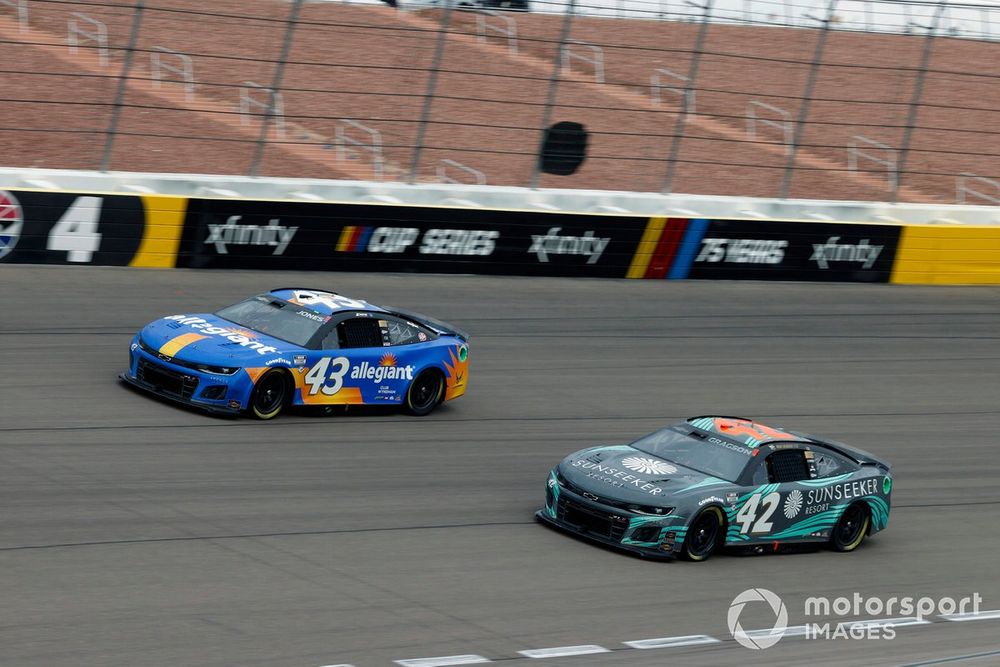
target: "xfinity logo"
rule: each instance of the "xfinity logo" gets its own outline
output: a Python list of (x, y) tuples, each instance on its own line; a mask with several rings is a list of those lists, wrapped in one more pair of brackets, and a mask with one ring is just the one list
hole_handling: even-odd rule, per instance
[(266, 226), (254, 225), (241, 225), (237, 223), (243, 216), (230, 216), (224, 224), (208, 224), (209, 235), (205, 242), (214, 245), (218, 254), (228, 254), (228, 245), (266, 246), (273, 247), (273, 255), (282, 255), (285, 250), (297, 232), (298, 227), (287, 227), (279, 224), (280, 220), (276, 218), (270, 220)]
[(583, 236), (559, 236), (560, 227), (551, 227), (546, 235), (532, 235), (532, 244), (527, 252), (536, 254), (539, 261), (545, 263), (549, 261), (548, 255), (579, 255), (587, 257), (587, 265), (596, 263), (610, 242), (610, 238), (595, 237), (593, 231), (586, 231)]
[(702, 243), (702, 248), (695, 261), (703, 262), (748, 263), (763, 264), (780, 264), (784, 258), (788, 240), (757, 239), (703, 238)]
[(847, 262), (860, 263), (864, 269), (871, 269), (884, 247), (883, 245), (871, 245), (868, 239), (862, 239), (858, 244), (838, 243), (841, 237), (832, 235), (825, 244), (812, 244), (813, 250), (810, 260), (815, 260), (820, 269), (829, 269), (829, 262)]

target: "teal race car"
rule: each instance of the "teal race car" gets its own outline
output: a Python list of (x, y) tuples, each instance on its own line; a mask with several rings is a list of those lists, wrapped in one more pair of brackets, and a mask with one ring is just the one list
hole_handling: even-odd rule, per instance
[(890, 511), (892, 483), (889, 463), (859, 449), (811, 435), (774, 428), (740, 417), (700, 416), (664, 428), (628, 444), (593, 447), (569, 455), (550, 472), (545, 491), (545, 506), (535, 514), (538, 520), (577, 535), (643, 556), (703, 561), (724, 547), (741, 547), (755, 553), (777, 551), (788, 544), (827, 544), (836, 551), (853, 552), (868, 536), (886, 528)]

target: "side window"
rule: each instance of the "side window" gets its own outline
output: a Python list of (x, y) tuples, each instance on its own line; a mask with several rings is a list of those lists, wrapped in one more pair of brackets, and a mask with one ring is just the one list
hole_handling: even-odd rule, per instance
[(421, 327), (411, 322), (395, 318), (386, 318), (379, 322), (384, 329), (387, 336), (386, 340), (388, 344), (392, 346), (413, 344), (427, 341), (430, 337), (426, 331)]
[(795, 449), (783, 449), (771, 453), (766, 460), (771, 483), (781, 483), (798, 481), (810, 478), (810, 471), (806, 461), (805, 452)]
[(342, 349), (377, 347), (383, 347), (382, 333), (377, 319), (366, 317), (357, 317), (342, 321), (336, 327), (338, 347)]
[(768, 483), (769, 479), (769, 467), (763, 460), (757, 464), (752, 477), (751, 482), (752, 485), (757, 486)]
[(809, 452), (812, 456), (816, 472), (816, 477), (821, 478), (841, 474), (853, 471), (855, 467), (851, 462), (840, 456), (834, 453), (817, 448), (814, 452)]

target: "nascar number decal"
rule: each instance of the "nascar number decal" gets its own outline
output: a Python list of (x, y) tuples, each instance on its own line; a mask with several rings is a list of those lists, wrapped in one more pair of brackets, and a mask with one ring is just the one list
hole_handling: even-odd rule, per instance
[(345, 377), (350, 368), (350, 362), (345, 356), (334, 358), (324, 357), (307, 373), (304, 379), (305, 383), (309, 385), (309, 395), (315, 395), (321, 391), (324, 395), (331, 396), (337, 394), (343, 386)]
[(22, 263), (128, 265), (139, 249), (145, 230), (145, 212), (140, 197), (118, 195), (98, 196), (59, 192), (19, 191), (15, 194), (0, 190), (0, 261)]
[(51, 251), (63, 251), (67, 253), (66, 260), (71, 263), (90, 263), (95, 252), (99, 249), (102, 236), (98, 231), (99, 218), (103, 201), (101, 197), (81, 196), (76, 199), (50, 230), (46, 248)]
[[(770, 520), (780, 503), (780, 493), (774, 492), (764, 496), (759, 493), (752, 494), (736, 515), (736, 521), (740, 525), (740, 534), (762, 534), (770, 532), (773, 524)], [(758, 510), (760, 510), (760, 515), (758, 518)]]

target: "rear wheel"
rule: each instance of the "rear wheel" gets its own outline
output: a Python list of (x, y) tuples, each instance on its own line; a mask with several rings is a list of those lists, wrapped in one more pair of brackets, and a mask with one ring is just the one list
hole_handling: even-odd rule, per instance
[(857, 549), (863, 541), (868, 531), (870, 520), (870, 514), (866, 506), (862, 503), (856, 503), (849, 506), (842, 514), (831, 535), (831, 545), (834, 550), (844, 552), (849, 552)]
[(271, 370), (264, 374), (255, 385), (251, 398), (250, 407), (252, 414), (259, 419), (267, 420), (278, 416), (287, 403), (290, 396), (289, 384), (285, 372), (278, 370)]
[(429, 414), (441, 401), (444, 391), (444, 381), (442, 376), (438, 371), (428, 370), (420, 374), (412, 382), (407, 392), (404, 403), (406, 411), (417, 416), (423, 416)]
[(717, 549), (722, 542), (724, 523), (723, 513), (720, 508), (712, 506), (704, 509), (693, 519), (686, 534), (681, 552), (682, 557), (691, 561), (702, 561), (708, 559)]

